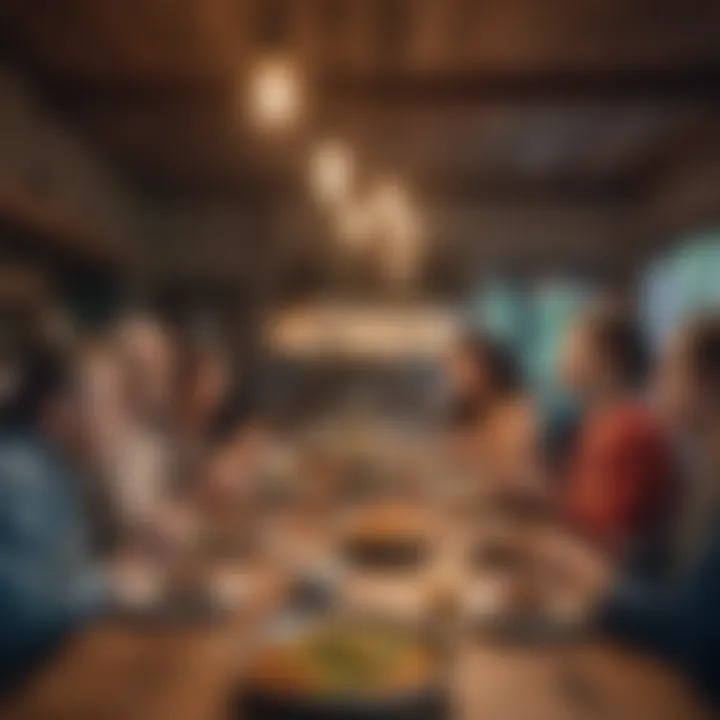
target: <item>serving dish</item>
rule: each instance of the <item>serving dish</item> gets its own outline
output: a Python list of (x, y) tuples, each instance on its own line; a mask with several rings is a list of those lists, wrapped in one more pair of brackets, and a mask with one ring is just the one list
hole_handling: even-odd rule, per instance
[(237, 716), (255, 720), (441, 720), (447, 717), (447, 701), (445, 664), (440, 650), (429, 634), (406, 625), (363, 618), (332, 618), (303, 622), (277, 636), (265, 638), (251, 658), (245, 682), (238, 695)]

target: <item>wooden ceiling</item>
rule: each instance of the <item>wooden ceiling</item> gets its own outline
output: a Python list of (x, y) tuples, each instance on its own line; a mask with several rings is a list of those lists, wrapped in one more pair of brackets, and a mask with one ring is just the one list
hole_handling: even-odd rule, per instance
[[(607, 197), (641, 192), (679, 156), (690, 151), (699, 138), (717, 140), (720, 97), (720, 2), (711, 0), (403, 0), (3, 0), (0, 15), (3, 44), (42, 87), (50, 102), (88, 135), (140, 191), (166, 196), (235, 194), (300, 190), (310, 141), (329, 134), (348, 138), (367, 170), (401, 174), (428, 194), (470, 197), (545, 195)], [(309, 122), (292, 136), (267, 142), (247, 131), (242, 85), (258, 56), (280, 51), (294, 58), (308, 82)]]

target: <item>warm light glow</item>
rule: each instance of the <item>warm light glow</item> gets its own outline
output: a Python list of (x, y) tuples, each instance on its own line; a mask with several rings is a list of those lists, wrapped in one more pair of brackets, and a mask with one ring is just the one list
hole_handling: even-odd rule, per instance
[(353, 158), (350, 148), (343, 142), (339, 140), (331, 140), (323, 143), (314, 150), (310, 162), (310, 180), (312, 191), (317, 200), (324, 204), (336, 203), (347, 197), (351, 188), (353, 172)]
[(373, 227), (371, 215), (363, 204), (355, 201), (349, 201), (338, 207), (335, 222), (335, 228), (339, 239), (343, 246), (352, 251), (357, 251), (366, 245), (372, 232)]
[(404, 209), (407, 202), (407, 194), (397, 180), (385, 178), (378, 182), (373, 193), (373, 204), (376, 212), (386, 217)]
[(254, 122), (262, 128), (285, 128), (297, 122), (303, 110), (303, 101), (301, 83), (295, 68), (289, 61), (275, 58), (259, 62), (251, 71), (249, 87), (249, 105)]
[(455, 341), (458, 330), (456, 316), (452, 309), (436, 306), (417, 305), (401, 307), (330, 304), (316, 304), (288, 309), (269, 319), (264, 330), (271, 350), (282, 355), (311, 357), (328, 356), (341, 356), (392, 359), (411, 357), (438, 358)]
[(421, 257), (422, 248), (420, 222), (407, 191), (396, 180), (384, 180), (378, 186), (373, 194), (372, 207), (372, 214), (383, 238), (383, 267), (389, 278), (397, 284), (407, 284), (414, 279)]
[(373, 194), (372, 205), (373, 214), (386, 231), (405, 236), (414, 234), (415, 228), (415, 214), (407, 191), (396, 180), (384, 180), (377, 187)]

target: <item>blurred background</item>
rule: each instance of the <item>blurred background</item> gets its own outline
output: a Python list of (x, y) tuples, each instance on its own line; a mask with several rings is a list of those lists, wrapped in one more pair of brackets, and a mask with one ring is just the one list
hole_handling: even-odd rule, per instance
[[(601, 487), (585, 494), (584, 520), (618, 569), (627, 570), (628, 547), (652, 545), (644, 533), (621, 535), (609, 508), (670, 498), (670, 451), (690, 449), (715, 469), (720, 402), (720, 326), (695, 328), (683, 362), (670, 353), (656, 393), (654, 373), (638, 381), (641, 344), (663, 358), (668, 338), (700, 312), (720, 309), (720, 3), (713, 0), (0, 0), (0, 693), (53, 656), (59, 636), (77, 643), (14, 707), (17, 719), (211, 718), (236, 681), (236, 643), (254, 630), (245, 614), (217, 632), (148, 636), (136, 626), (111, 624), (137, 612), (187, 628), (203, 616), (249, 603), (250, 566), (284, 578), (288, 606), (326, 607), (331, 596), (365, 597), (338, 569), (339, 533), (413, 541), (433, 525), (423, 514), (429, 509), (465, 519), (471, 546), (488, 517), (510, 517), (524, 557), (535, 552), (537, 525), (577, 529), (564, 513), (566, 488), (584, 467)], [(513, 654), (474, 648), (458, 679), (468, 720), (503, 697), (518, 703), (488, 717), (579, 717), (599, 708), (609, 717), (703, 717), (662, 698), (658, 676), (642, 685), (639, 661), (605, 656), (605, 645), (591, 645), (592, 669), (573, 670), (578, 655)], [(699, 619), (677, 648), (705, 691), (716, 686), (720, 635), (715, 564), (699, 581), (691, 572), (681, 617)], [(446, 519), (427, 544), (440, 560), (424, 585), (432, 617), (449, 645), (460, 638), (453, 622), (470, 581), (458, 571), (459, 526)], [(513, 612), (535, 607), (537, 576), (554, 575), (502, 552), (478, 563), (521, 578), (497, 606), (513, 632), (524, 623)], [(623, 452), (596, 457), (581, 440), (610, 404), (617, 413), (604, 429)], [(716, 517), (686, 518), (692, 560), (720, 546), (709, 541)], [(563, 380), (585, 405), (559, 430), (553, 412), (567, 399)], [(673, 398), (670, 442), (644, 414), (662, 406)], [(597, 298), (614, 300), (622, 312), (574, 322)], [(372, 502), (402, 502), (367, 518), (344, 517)], [(362, 503), (348, 502), (344, 480), (361, 477)], [(397, 603), (406, 621), (419, 592), (412, 585)], [(356, 650), (356, 638), (331, 629), (327, 642)], [(84, 676), (83, 652), (97, 660), (97, 688)], [(612, 668), (612, 690), (597, 691), (599, 666)], [(568, 466), (549, 453), (551, 424)], [(69, 538), (87, 524), (88, 545)], [(720, 504), (695, 495), (697, 510)], [(612, 486), (607, 506), (592, 506)], [(276, 494), (288, 504), (276, 517)], [(65, 501), (68, 486), (83, 502)], [(625, 490), (638, 479), (637, 499)]]
[(575, 2), (391, 0), (363, 1), (202, 0), (117, 2), (5, 0), (0, 17), (2, 52), (0, 150), (2, 154), (2, 248), (4, 272), (14, 276), (3, 292), (45, 303), (64, 302), (79, 323), (102, 323), (128, 303), (151, 303), (176, 317), (203, 306), (218, 314), (239, 346), (253, 347), (264, 319), (288, 304), (342, 294), (366, 301), (404, 296), (467, 304), (489, 275), (624, 283), (637, 279), (654, 259), (696, 232), (713, 232), (718, 213), (719, 12), (715, 2)]

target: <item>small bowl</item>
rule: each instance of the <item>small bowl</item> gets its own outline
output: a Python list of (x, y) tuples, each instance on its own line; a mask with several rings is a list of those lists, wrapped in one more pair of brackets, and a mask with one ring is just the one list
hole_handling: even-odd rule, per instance
[(430, 542), (423, 538), (390, 538), (350, 537), (343, 542), (343, 555), (352, 563), (364, 567), (380, 569), (392, 569), (415, 568), (426, 563), (430, 555)]

